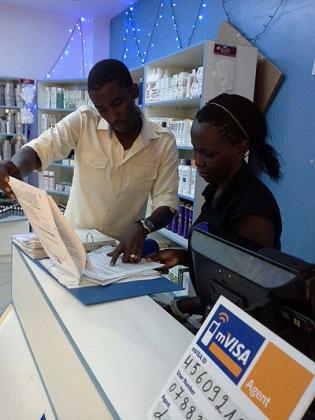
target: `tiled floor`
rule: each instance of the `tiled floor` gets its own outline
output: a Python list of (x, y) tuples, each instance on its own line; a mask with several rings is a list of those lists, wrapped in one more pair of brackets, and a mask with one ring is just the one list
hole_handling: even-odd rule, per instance
[(11, 299), (11, 262), (7, 263), (1, 263), (0, 266), (0, 315), (7, 306), (9, 303)]

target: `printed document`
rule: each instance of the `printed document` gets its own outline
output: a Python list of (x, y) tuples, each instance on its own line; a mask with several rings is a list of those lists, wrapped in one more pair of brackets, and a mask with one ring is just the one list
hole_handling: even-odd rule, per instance
[(53, 199), (45, 191), (18, 180), (14, 178), (10, 177), (9, 184), (21, 206), (40, 242), (53, 264), (46, 264), (47, 268), (57, 279), (60, 283), (69, 288), (78, 286), (83, 275), (85, 279), (96, 280), (98, 284), (105, 285), (120, 280), (125, 277), (162, 266), (162, 264), (142, 261), (138, 264), (126, 264), (122, 262), (120, 257), (115, 266), (109, 266), (110, 257), (107, 257), (105, 252), (98, 250), (87, 255), (83, 245), (80, 239), (68, 221), (61, 212)]

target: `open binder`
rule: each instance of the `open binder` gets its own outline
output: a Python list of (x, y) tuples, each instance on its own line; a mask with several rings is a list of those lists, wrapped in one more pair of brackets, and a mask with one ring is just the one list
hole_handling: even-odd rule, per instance
[[(107, 289), (109, 284), (123, 277), (122, 273), (128, 269), (128, 273), (136, 273), (141, 271), (141, 264), (146, 269), (156, 268), (162, 265), (156, 263), (126, 264), (121, 263), (116, 269), (119, 275), (115, 276), (115, 267), (108, 267), (110, 274), (109, 281), (104, 273), (98, 273), (95, 269), (98, 255), (88, 256), (80, 239), (71, 226), (69, 222), (60, 211), (53, 199), (44, 191), (11, 177), (9, 183), (25, 213), (33, 229), (46, 252), (50, 260), (40, 260), (39, 264), (64, 286), (70, 289), (77, 288), (81, 290), (72, 294), (85, 304), (98, 303), (110, 300), (160, 292), (180, 289), (177, 285), (163, 278), (153, 280), (133, 281), (117, 284), (119, 287)], [(90, 278), (86, 280), (93, 280), (93, 273), (98, 282), (103, 280), (107, 287), (97, 286), (79, 287), (85, 271)], [(110, 294), (111, 290), (115, 290), (114, 296)], [(99, 254), (105, 262), (104, 255)]]

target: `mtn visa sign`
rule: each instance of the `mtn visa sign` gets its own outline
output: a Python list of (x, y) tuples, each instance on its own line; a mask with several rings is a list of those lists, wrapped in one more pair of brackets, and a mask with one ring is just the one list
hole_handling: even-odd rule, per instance
[(231, 312), (231, 311), (221, 304), (208, 322), (197, 342), (200, 347), (213, 362), (237, 385), (241, 379), (265, 340), (266, 339)]

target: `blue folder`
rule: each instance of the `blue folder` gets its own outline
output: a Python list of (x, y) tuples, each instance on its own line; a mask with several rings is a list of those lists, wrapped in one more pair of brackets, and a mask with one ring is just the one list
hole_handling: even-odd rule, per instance
[[(180, 286), (164, 277), (157, 277), (159, 278), (148, 280), (142, 280), (119, 283), (119, 282), (110, 284), (105, 286), (96, 285), (85, 287), (71, 288), (69, 289), (65, 287), (65, 289), (81, 302), (85, 305), (90, 305), (135, 297), (173, 291), (184, 290)], [(31, 260), (36, 264), (44, 271), (57, 281), (59, 281), (42, 265), (40, 260)], [(16, 244), (14, 244), (22, 255), (28, 255)]]
[(89, 305), (123, 299), (146, 295), (150, 295), (165, 292), (169, 292), (181, 290), (183, 289), (173, 282), (164, 277), (154, 279), (133, 281), (121, 283), (114, 283), (104, 286), (99, 286), (99, 285), (88, 287), (72, 288), (67, 290), (81, 302), (85, 305)]

